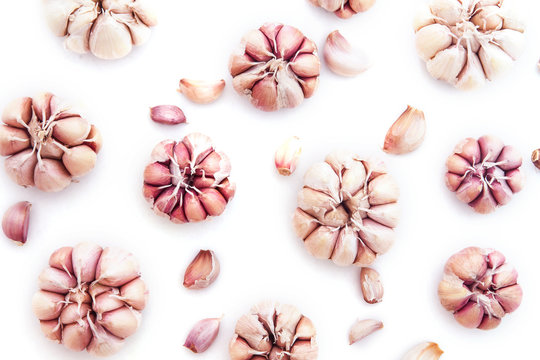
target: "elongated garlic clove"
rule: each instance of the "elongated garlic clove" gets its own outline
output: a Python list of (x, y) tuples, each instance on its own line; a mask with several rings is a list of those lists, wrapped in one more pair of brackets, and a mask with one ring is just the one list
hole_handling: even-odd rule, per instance
[(287, 176), (291, 175), (295, 171), (301, 152), (301, 145), (300, 140), (297, 136), (292, 136), (285, 141), (277, 150), (275, 154), (275, 165), (280, 175)]
[(26, 201), (22, 201), (11, 206), (5, 213), (2, 220), (2, 229), (6, 237), (14, 241), (19, 245), (25, 244), (27, 240), (30, 215), (31, 203)]
[(169, 125), (173, 125), (182, 123), (186, 123), (186, 118), (182, 110), (178, 107), (174, 105), (161, 105), (150, 108), (150, 116), (153, 121), (159, 123)]
[(384, 143), (383, 150), (388, 153), (397, 155), (411, 152), (418, 148), (422, 143), (424, 139), (426, 130), (426, 123), (424, 114), (421, 110), (408, 106), (407, 108), (393, 124), (387, 132)]
[(353, 325), (349, 333), (349, 344), (351, 345), (364, 338), (368, 336), (374, 332), (383, 328), (384, 326), (382, 322), (377, 320), (368, 319), (366, 320), (357, 320)]
[(330, 70), (339, 75), (350, 77), (355, 76), (365, 71), (369, 68), (369, 61), (366, 55), (357, 49), (354, 49), (346, 39), (336, 30), (328, 35), (323, 51), (324, 58)]
[(221, 318), (209, 318), (207, 319), (203, 319), (196, 323), (189, 333), (183, 346), (195, 353), (201, 353), (207, 350), (212, 344), (216, 338), (219, 332), (221, 320)]
[(383, 286), (381, 282), (379, 273), (375, 270), (367, 267), (362, 267), (360, 274), (360, 278), (361, 288), (364, 300), (369, 304), (373, 304), (381, 302), (384, 294), (384, 290)]
[(213, 102), (218, 99), (221, 95), (225, 87), (225, 80), (222, 79), (218, 81), (208, 81), (192, 80), (184, 78), (180, 80), (180, 86), (179, 91), (183, 94), (190, 100), (196, 103), (203, 104), (207, 104)]
[(202, 289), (207, 287), (215, 281), (220, 272), (220, 264), (214, 252), (210, 250), (200, 250), (199, 252), (186, 269), (184, 277), (183, 286), (189, 289)]
[(513, 60), (511, 56), (498, 46), (490, 43), (482, 44), (482, 45), (478, 53), (479, 58), (482, 64), (487, 79), (492, 80), (499, 76), (512, 66)]
[(443, 352), (436, 343), (432, 342), (426, 342), (418, 345), (414, 347), (406, 353), (402, 360), (437, 360), (442, 356)]

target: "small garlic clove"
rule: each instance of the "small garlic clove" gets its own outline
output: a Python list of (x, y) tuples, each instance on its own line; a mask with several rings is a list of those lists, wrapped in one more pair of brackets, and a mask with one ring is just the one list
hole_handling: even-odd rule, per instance
[(310, 254), (319, 259), (329, 259), (331, 256), (336, 243), (339, 232), (333, 228), (326, 226), (320, 226), (309, 235), (305, 238), (304, 243), (306, 248)]
[(80, 177), (86, 174), (91, 171), (94, 167), (97, 159), (97, 155), (89, 146), (85, 145), (80, 145), (71, 148), (66, 151), (62, 157), (62, 161), (65, 167), (68, 171), (73, 177)]
[(275, 343), (286, 351), (290, 350), (293, 344), (294, 336), (297, 326), (302, 317), (302, 313), (294, 306), (286, 304), (281, 304), (276, 310), (276, 316), (275, 329), (276, 339)]
[(531, 157), (531, 161), (536, 168), (540, 170), (540, 149), (536, 149), (532, 152)]
[(212, 344), (218, 335), (220, 326), (221, 318), (210, 318), (204, 319), (196, 323), (189, 333), (183, 346), (195, 353), (201, 353), (207, 350)]
[(426, 64), (428, 72), (436, 79), (443, 80), (453, 84), (465, 65), (467, 57), (466, 50), (462, 47), (453, 45), (446, 49), (439, 52), (430, 60)]
[(133, 11), (144, 24), (150, 27), (158, 25), (157, 17), (153, 10), (151, 9), (149, 0), (135, 0), (129, 5)]
[(45, 4), (45, 17), (48, 25), (55, 35), (60, 36), (66, 35), (69, 19), (70, 15), (78, 8), (81, 6), (81, 2), (78, 0), (49, 0), (44, 2)]
[(199, 252), (186, 269), (184, 277), (183, 286), (189, 289), (202, 289), (207, 287), (215, 281), (220, 272), (220, 264), (214, 252), (210, 250), (200, 250)]
[(503, 308), (507, 314), (514, 311), (520, 306), (522, 300), (523, 294), (522, 287), (518, 284), (506, 287), (496, 290), (495, 297)]
[(396, 182), (392, 176), (388, 174), (383, 174), (370, 181), (368, 186), (369, 204), (372, 205), (381, 205), (390, 203), (397, 202), (399, 198), (399, 188)]
[(364, 338), (368, 336), (374, 332), (383, 328), (384, 326), (382, 322), (377, 320), (368, 319), (366, 320), (357, 320), (353, 325), (349, 333), (349, 344), (351, 345)]
[(430, 9), (434, 16), (444, 19), (448, 25), (454, 25), (461, 19), (462, 15), (465, 10), (462, 6), (461, 2), (454, 0), (434, 0), (430, 5)]
[(62, 339), (62, 330), (57, 318), (53, 320), (40, 320), (40, 326), (43, 333), (48, 339), (60, 344)]
[(199, 200), (209, 216), (218, 216), (222, 214), (226, 208), (227, 202), (224, 198), (219, 191), (213, 188), (206, 188), (201, 190), (201, 194), (198, 195)]
[(237, 322), (235, 328), (235, 333), (242, 337), (249, 345), (249, 346), (258, 351), (264, 352), (266, 353), (270, 351), (272, 347), (272, 343), (268, 332), (260, 321), (258, 315), (254, 314), (244, 314)]
[(186, 118), (182, 110), (178, 107), (174, 105), (161, 105), (150, 108), (150, 116), (153, 121), (159, 123), (169, 125), (173, 125), (182, 123), (186, 123)]
[(94, 297), (94, 302), (92, 308), (97, 315), (100, 321), (104, 313), (110, 312), (121, 308), (125, 306), (125, 303), (118, 297), (118, 292), (115, 288), (114, 290), (110, 290), (100, 294)]
[(297, 106), (303, 102), (305, 96), (301, 87), (297, 80), (297, 76), (287, 67), (277, 70), (276, 78), (277, 84), (277, 104), (278, 108), (293, 108)]
[(413, 19), (413, 27), (415, 31), (416, 32), (417, 32), (424, 27), (435, 23), (434, 14), (430, 11), (429, 7), (421, 7), (421, 8), (415, 15)]
[(297, 136), (293, 136), (284, 141), (277, 150), (275, 154), (275, 165), (277, 170), (280, 175), (287, 176), (291, 175), (295, 171), (301, 152), (301, 145), (300, 140)]
[(458, 76), (455, 86), (460, 89), (464, 90), (468, 90), (477, 88), (484, 84), (486, 79), (485, 74), (480, 61), (477, 55), (471, 52), (467, 52), (467, 63), (460, 74)]
[(507, 29), (503, 29), (493, 33), (493, 39), (492, 41), (508, 54), (512, 59), (516, 60), (523, 53), (525, 46), (525, 36), (520, 32), (515, 30)]
[(90, 50), (96, 57), (107, 60), (119, 59), (130, 53), (132, 49), (132, 39), (128, 27), (115, 19), (113, 14), (108, 11), (103, 11), (94, 23), (90, 33), (89, 44)]
[(360, 280), (361, 288), (364, 300), (369, 304), (373, 304), (381, 302), (384, 294), (384, 289), (381, 281), (379, 273), (375, 270), (371, 268), (363, 267), (360, 273)]
[(19, 98), (12, 101), (4, 108), (1, 119), (3, 123), (9, 126), (18, 128), (25, 129), (25, 124), (29, 123), (31, 119), (33, 114), (32, 105), (32, 98), (28, 97), (22, 97), (24, 98)]
[(74, 146), (82, 144), (87, 138), (90, 132), (91, 127), (88, 121), (78, 116), (74, 116), (59, 120), (54, 123), (53, 136), (63, 144), (67, 146)]
[(348, 266), (353, 264), (356, 258), (358, 251), (358, 242), (357, 235), (351, 227), (346, 226), (340, 230), (338, 238), (337, 238), (334, 250), (331, 256), (332, 261), (339, 266)]
[[(229, 353), (232, 360), (243, 360), (254, 359), (258, 356), (255, 355), (266, 355), (266, 353), (261, 351), (256, 350), (251, 348), (246, 341), (241, 338), (236, 334), (235, 334), (229, 345)], [(266, 360), (266, 357), (262, 358)]]
[(65, 301), (65, 296), (57, 293), (45, 291), (39, 291), (34, 294), (32, 301), (32, 308), (35, 315), (39, 320), (50, 320), (57, 319), (60, 315), (63, 309)]
[(75, 351), (83, 351), (90, 343), (92, 339), (92, 332), (88, 323), (88, 319), (84, 319), (80, 322), (76, 322), (68, 325), (63, 326), (62, 331), (62, 342), (66, 348)]
[(205, 81), (185, 79), (181, 79), (179, 91), (183, 94), (190, 100), (196, 103), (201, 104), (207, 104), (213, 102), (218, 99), (221, 95), (225, 87), (225, 80), (213, 81)]
[(132, 254), (125, 250), (111, 247), (107, 247), (102, 252), (96, 268), (96, 281), (98, 281), (104, 285), (118, 287), (123, 285), (140, 276), (139, 263)]
[(438, 294), (441, 304), (444, 308), (448, 310), (453, 311), (457, 310), (463, 307), (469, 300), (473, 294), (467, 287), (463, 285), (463, 281), (459, 280), (456, 276), (455, 278), (451, 278), (442, 280), (439, 284), (438, 289)]
[[(317, 359), (318, 355), (318, 346), (315, 340), (316, 339), (312, 339), (308, 341), (298, 341), (294, 343), (290, 352), (290, 360), (312, 360)], [(286, 360), (286, 357), (282, 357), (283, 360)], [(280, 360), (279, 357), (275, 360)]]
[(483, 319), (484, 314), (484, 310), (481, 304), (473, 302), (468, 302), (465, 306), (454, 313), (454, 318), (464, 327), (473, 329), (479, 326)]
[(349, 0), (349, 5), (355, 13), (362, 12), (364, 12), (368, 10), (374, 5), (375, 1), (376, 0)]
[(488, 6), (481, 6), (478, 10), (474, 12), (474, 16), (472, 16), (471, 21), (474, 24), (482, 31), (493, 31), (500, 30), (503, 26), (503, 18), (499, 15), (500, 11), (500, 7), (496, 5), (489, 5), (485, 4)]
[(26, 201), (22, 201), (11, 206), (5, 213), (2, 220), (2, 229), (6, 237), (16, 242), (20, 245), (23, 245), (27, 240), (31, 205), (32, 204)]
[(277, 52), (284, 60), (289, 60), (295, 55), (305, 38), (301, 31), (294, 27), (287, 25), (283, 25), (279, 31), (276, 38)]
[(351, 76), (355, 76), (365, 71), (369, 68), (369, 61), (366, 55), (357, 49), (354, 49), (346, 39), (336, 30), (328, 35), (323, 50), (324, 58), (330, 70), (339, 75), (351, 77)]
[(386, 135), (383, 148), (383, 151), (392, 154), (403, 154), (411, 152), (418, 148), (422, 143), (424, 139), (426, 130), (426, 123), (424, 113), (420, 110), (409, 106), (391, 126)]
[(436, 343), (432, 342), (424, 342), (414, 347), (409, 351), (405, 355), (401, 360), (437, 360), (442, 356), (443, 352)]
[(77, 281), (74, 277), (62, 270), (50, 267), (46, 267), (40, 274), (38, 278), (38, 283), (41, 290), (49, 291), (61, 294), (66, 294), (77, 285)]
[(64, 324), (64, 325), (73, 323), (78, 321), (86, 317), (87, 313), (91, 310), (90, 306), (87, 304), (83, 304), (79, 305), (75, 303), (70, 303), (65, 306), (59, 318), (60, 323)]
[(344, 1), (342, 0), (314, 0), (319, 6), (328, 11), (333, 12), (339, 10), (343, 5)]

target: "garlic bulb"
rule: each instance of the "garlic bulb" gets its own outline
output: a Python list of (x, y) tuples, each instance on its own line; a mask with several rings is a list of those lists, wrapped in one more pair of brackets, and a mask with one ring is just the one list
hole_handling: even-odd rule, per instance
[(157, 25), (156, 17), (148, 7), (148, 0), (44, 0), (45, 8), (45, 14), (48, 24), (55, 35), (65, 37), (65, 46), (70, 50), (80, 54), (90, 52), (100, 59), (119, 59), (129, 54), (134, 45), (140, 45), (146, 42), (150, 35), (150, 27)]
[(514, 193), (520, 192), (524, 185), (524, 175), (521, 171), (522, 157), (514, 146), (505, 146), (501, 140), (492, 136), (483, 136), (478, 139), (468, 138), (462, 141), (455, 147), (454, 152), (447, 160), (446, 186), (450, 191), (455, 192), (458, 199), (468, 204), (478, 213), (485, 214), (492, 212), (500, 206), (505, 205), (510, 201)]
[(46, 337), (63, 345), (69, 349), (76, 351), (86, 350), (91, 354), (97, 356), (108, 356), (117, 352), (123, 345), (124, 339), (135, 333), (141, 321), (141, 311), (145, 308), (148, 292), (145, 283), (141, 280), (138, 263), (131, 253), (117, 248), (103, 248), (91, 243), (81, 243), (73, 247), (63, 247), (53, 252), (49, 260), (49, 266), (43, 270), (38, 279), (40, 290), (33, 296), (32, 305), (34, 313), (40, 321), (41, 328)]
[(317, 87), (320, 70), (320, 62), (317, 52), (317, 46), (313, 41), (307, 38), (297, 29), (291, 26), (274, 23), (266, 23), (257, 30), (252, 30), (242, 38), (241, 47), (231, 57), (229, 67), (230, 72), (233, 78), (233, 87), (239, 94), (247, 96), (253, 105), (264, 111), (274, 111), (283, 108), (292, 108), (298, 106), (306, 98), (311, 97)]
[(96, 127), (92, 125), (51, 93), (43, 93), (32, 99), (27, 97), (14, 100), (5, 108), (2, 117), (4, 125), (0, 125), (0, 155), (8, 157), (5, 162), (5, 169), (11, 179), (21, 186), (35, 186), (42, 191), (51, 192), (60, 191), (70, 185), (73, 179), (81, 177), (93, 169), (102, 143), (102, 138)]
[(522, 298), (522, 289), (517, 282), (518, 274), (515, 268), (506, 262), (504, 255), (496, 250), (473, 247), (469, 247), (453, 255), (445, 265), (443, 278), (439, 284), (438, 293), (440, 301), (445, 309), (452, 312), (456, 320), (465, 327), (489, 330), (498, 326), (505, 315), (516, 310), (520, 305)]
[(394, 229), (399, 219), (399, 207), (397, 203), (399, 196), (399, 189), (392, 176), (387, 173), (382, 163), (364, 160), (350, 152), (338, 151), (327, 155), (325, 162), (317, 163), (308, 170), (304, 177), (304, 185), (298, 196), (298, 207), (295, 212), (293, 222), (296, 234), (302, 239), (307, 250), (314, 256), (321, 259), (330, 259), (339, 266), (366, 266), (374, 262), (377, 255), (387, 252), (393, 245), (395, 236)]
[(218, 216), (222, 214), (228, 203), (233, 197), (235, 193), (235, 184), (229, 181), (231, 166), (229, 159), (224, 153), (215, 149), (211, 139), (207, 136), (200, 133), (193, 133), (188, 135), (181, 141), (166, 140), (159, 143), (152, 152), (152, 162), (145, 167), (144, 174), (143, 195), (152, 206), (155, 213), (168, 218), (175, 223), (197, 222), (204, 220), (209, 216)]
[(310, 319), (306, 317), (294, 306), (266, 301), (253, 307), (250, 312), (239, 319), (235, 328), (235, 334), (229, 345), (229, 352), (231, 360), (261, 360), (265, 359), (276, 360), (280, 359), (303, 360), (315, 360), (318, 356), (318, 348), (316, 340), (316, 331)]
[(334, 12), (337, 16), (343, 19), (347, 19), (360, 12), (364, 12), (370, 9), (374, 4), (376, 0), (309, 0), (314, 6), (320, 7), (330, 12)]
[(437, 79), (443, 80), (460, 89), (471, 89), (484, 84), (486, 79), (492, 80), (508, 69), (521, 54), (524, 48), (524, 26), (514, 13), (509, 11), (504, 0), (433, 0), (428, 11), (423, 11), (419, 13), (414, 22), (417, 52), (426, 63), (427, 69), (431, 76)]

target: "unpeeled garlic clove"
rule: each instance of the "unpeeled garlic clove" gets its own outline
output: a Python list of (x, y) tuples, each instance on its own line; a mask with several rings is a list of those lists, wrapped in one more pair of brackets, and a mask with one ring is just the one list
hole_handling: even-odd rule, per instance
[(86, 174), (91, 171), (94, 167), (97, 160), (97, 156), (96, 152), (92, 150), (92, 148), (86, 145), (80, 145), (71, 148), (66, 151), (62, 157), (62, 161), (65, 167), (71, 175), (73, 177), (80, 177)]
[(349, 344), (351, 345), (364, 338), (368, 336), (374, 332), (383, 328), (384, 326), (382, 322), (377, 320), (368, 319), (366, 320), (357, 320), (353, 325), (349, 333)]
[(107, 60), (112, 60), (122, 58), (131, 52), (132, 48), (132, 38), (128, 27), (124, 24), (117, 21), (110, 12), (104, 10), (98, 17), (94, 24), (89, 37), (89, 47), (91, 51), (96, 57)]
[(540, 169), (540, 149), (537, 149), (533, 151), (531, 155), (531, 160), (533, 164), (536, 168)]
[(375, 270), (367, 267), (362, 267), (360, 274), (360, 280), (362, 293), (365, 301), (370, 304), (373, 304), (381, 302), (384, 294), (384, 290), (383, 286), (381, 282), (379, 273)]
[(42, 159), (40, 163), (39, 160), (34, 171), (34, 181), (37, 188), (46, 192), (58, 192), (64, 189), (71, 184), (72, 179), (70, 174), (60, 161), (52, 159)]
[(169, 125), (173, 125), (182, 123), (186, 123), (186, 118), (182, 110), (178, 107), (174, 105), (161, 105), (150, 108), (150, 116), (152, 120), (158, 123)]
[(96, 280), (100, 282), (101, 284), (109, 286), (121, 286), (140, 276), (139, 263), (132, 254), (125, 250), (111, 247), (107, 247), (102, 251), (96, 270)]
[(408, 352), (405, 355), (401, 360), (436, 360), (440, 358), (443, 352), (436, 343), (432, 342), (424, 342), (414, 347)]
[(301, 145), (300, 140), (297, 136), (292, 136), (285, 141), (278, 149), (275, 154), (275, 165), (280, 175), (287, 176), (291, 175), (295, 171), (297, 163), (301, 153)]
[(214, 252), (210, 250), (200, 250), (199, 252), (186, 269), (184, 277), (183, 286), (189, 289), (202, 289), (207, 287), (215, 281), (220, 272), (220, 264)]
[(30, 215), (31, 203), (26, 201), (22, 201), (11, 206), (5, 213), (2, 220), (2, 229), (6, 237), (16, 242), (20, 245), (23, 245), (27, 240), (28, 231)]
[(351, 76), (355, 76), (365, 71), (369, 68), (369, 61), (366, 55), (357, 49), (354, 49), (346, 39), (336, 30), (328, 35), (323, 51), (325, 60), (330, 70), (339, 75), (351, 77)]
[(418, 148), (422, 143), (424, 139), (426, 130), (426, 123), (424, 114), (421, 110), (408, 106), (407, 108), (393, 124), (387, 132), (384, 143), (383, 150), (388, 153), (397, 155), (411, 152)]
[(192, 80), (184, 78), (180, 80), (180, 86), (179, 91), (183, 94), (190, 100), (196, 103), (203, 104), (207, 104), (212, 102), (218, 99), (221, 95), (225, 87), (225, 80), (222, 79), (218, 81), (208, 81)]
[(207, 350), (212, 344), (218, 335), (220, 326), (221, 318), (209, 318), (207, 319), (203, 319), (196, 323), (189, 333), (183, 346), (189, 349), (195, 353), (201, 353)]

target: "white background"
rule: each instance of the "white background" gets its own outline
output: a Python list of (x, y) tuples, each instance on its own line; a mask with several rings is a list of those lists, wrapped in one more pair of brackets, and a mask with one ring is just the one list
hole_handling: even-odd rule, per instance
[[(3, 1), (0, 17), (1, 68), (0, 108), (14, 98), (49, 90), (82, 107), (82, 113), (102, 130), (105, 143), (93, 172), (61, 193), (49, 194), (17, 186), (0, 171), (0, 211), (23, 199), (33, 203), (28, 243), (21, 248), (7, 240), (0, 242), (0, 276), (2, 287), (0, 302), (0, 358), (87, 359), (87, 353), (76, 354), (45, 339), (31, 310), (31, 296), (37, 289), (37, 277), (53, 249), (85, 240), (128, 249), (139, 258), (151, 295), (140, 329), (113, 359), (147, 359), (158, 356), (170, 359), (229, 359), (227, 347), (237, 318), (260, 300), (273, 299), (296, 305), (317, 324), (321, 359), (399, 359), (410, 347), (424, 340), (437, 341), (445, 352), (443, 359), (500, 359), (532, 358), (537, 352), (539, 314), (538, 224), (539, 174), (529, 161), (530, 152), (540, 145), (540, 84), (535, 61), (540, 57), (540, 25), (534, 15), (540, 13), (538, 1), (520, 1), (529, 21), (527, 49), (510, 72), (500, 79), (474, 92), (461, 92), (430, 78), (415, 52), (411, 18), (425, 0), (379, 1), (372, 10), (344, 22), (303, 0), (155, 1), (160, 21), (148, 43), (123, 60), (108, 62), (69, 53), (45, 25), (39, 0), (25, 1)], [(402, 216), (395, 246), (375, 263), (385, 285), (384, 302), (370, 306), (361, 299), (358, 268), (343, 268), (311, 257), (292, 231), (291, 220), (305, 169), (336, 148), (348, 148), (364, 156), (382, 156), (401, 187)], [(354, 79), (337, 77), (323, 65), (318, 92), (296, 109), (263, 114), (234, 92), (227, 69), (228, 57), (245, 32), (268, 21), (279, 21), (296, 26), (321, 46), (327, 34), (336, 28), (373, 58), (372, 69)], [(178, 139), (192, 131), (205, 132), (231, 157), (238, 193), (222, 216), (203, 223), (176, 225), (154, 215), (141, 195), (142, 172), (154, 145), (164, 138)], [(444, 263), (452, 253), (471, 245), (498, 248), (517, 267), (524, 292), (523, 304), (495, 330), (487, 332), (462, 328), (439, 304), (436, 291)], [(523, 154), (527, 185), (509, 204), (490, 215), (477, 215), (446, 189), (443, 180), (445, 160), (459, 139), (491, 133), (518, 147)], [(428, 124), (427, 138), (419, 150), (407, 156), (388, 156), (380, 150), (386, 131), (408, 103), (425, 111)], [(210, 288), (195, 293), (180, 286), (185, 267), (201, 247), (215, 250), (223, 267), (220, 277)], [(226, 79), (228, 84), (222, 97), (212, 105), (194, 105), (176, 91), (179, 78)], [(192, 325), (201, 318), (223, 316), (222, 327), (216, 342), (205, 354), (193, 355), (181, 346)], [(272, 163), (275, 148), (291, 134), (303, 138), (303, 152), (297, 172), (288, 178), (278, 176)], [(171, 103), (185, 110), (189, 124), (169, 128), (149, 121), (148, 106)], [(350, 347), (347, 337), (350, 326), (356, 318), (375, 318), (384, 321), (385, 329)]]

